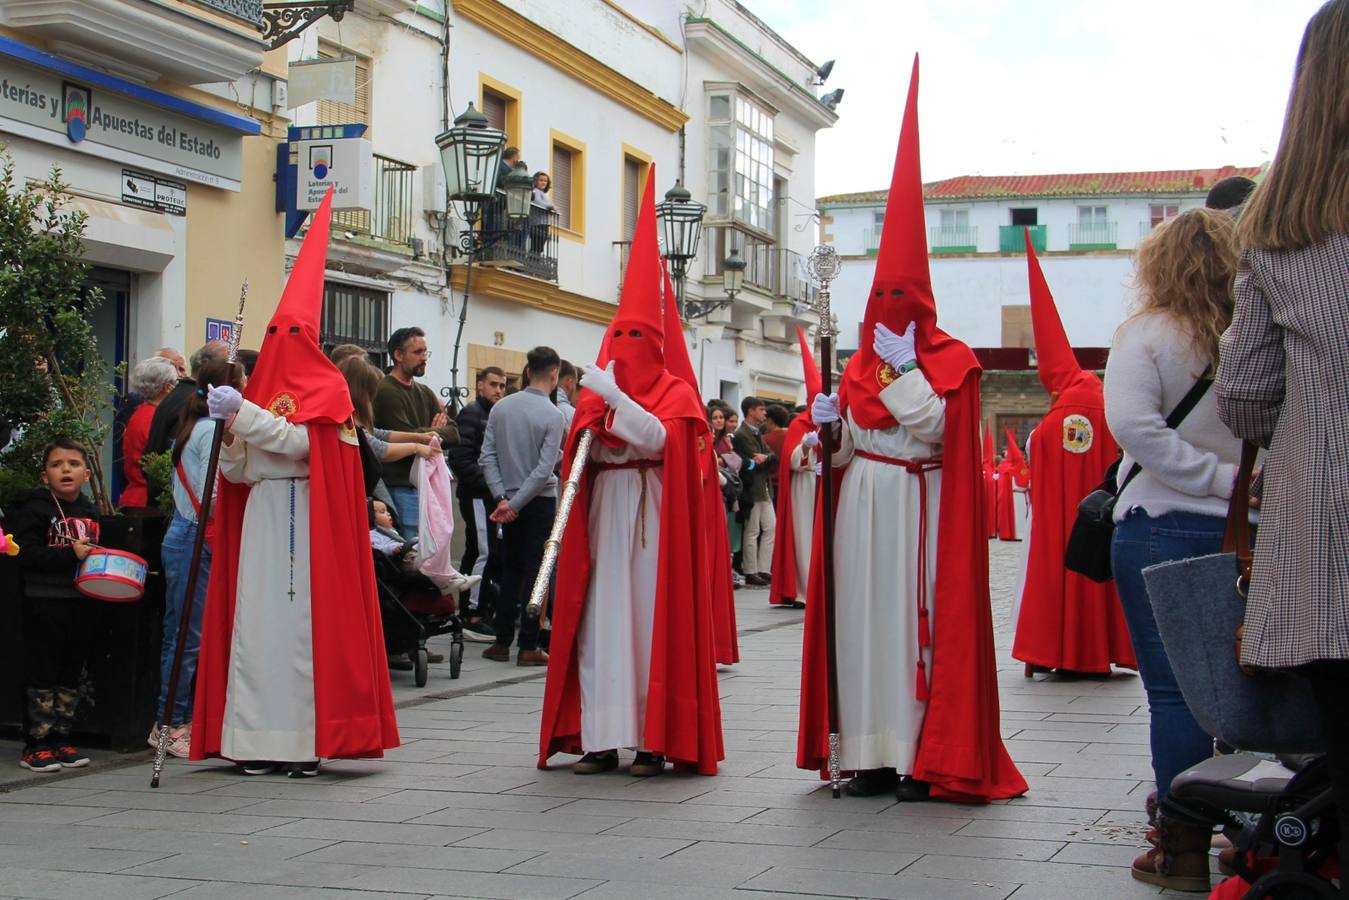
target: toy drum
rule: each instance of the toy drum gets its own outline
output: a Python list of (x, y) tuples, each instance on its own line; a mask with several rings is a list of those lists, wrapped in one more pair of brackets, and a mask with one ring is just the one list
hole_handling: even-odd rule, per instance
[(94, 599), (110, 602), (133, 602), (139, 600), (144, 592), (148, 563), (140, 556), (124, 551), (99, 548), (91, 551), (81, 565), (75, 583), (78, 590), (85, 595)]

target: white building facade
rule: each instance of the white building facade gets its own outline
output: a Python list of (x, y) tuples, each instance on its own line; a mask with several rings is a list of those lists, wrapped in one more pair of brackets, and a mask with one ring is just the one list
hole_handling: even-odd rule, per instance
[[(1132, 300), (1133, 251), (1153, 227), (1184, 210), (1203, 206), (1206, 194), (1219, 179), (1234, 175), (1257, 178), (1259, 167), (1180, 171), (995, 177), (965, 176), (926, 185), (925, 215), (934, 292), (943, 329), (973, 347), (1030, 347), (1031, 336), (1024, 230), (1028, 228), (1061, 314), (1070, 342), (1077, 347), (1108, 347)], [(886, 191), (820, 198), (823, 239), (834, 244), (846, 262), (833, 294), (840, 318), (841, 346), (854, 348), (875, 266), (874, 259), (884, 218)]]
[[(455, 383), (453, 356), (467, 290), (457, 364), (460, 398), (470, 399), (475, 371), (492, 364), (519, 374), (529, 348), (545, 343), (579, 366), (592, 361), (614, 310), (640, 193), (654, 162), (657, 200), (681, 177), (694, 198), (709, 205), (700, 256), (688, 264), (683, 292), (698, 310), (685, 335), (708, 396), (736, 401), (753, 392), (795, 401), (803, 396), (793, 323), (805, 316), (795, 258), (814, 243), (814, 133), (835, 117), (815, 96), (814, 65), (735, 2), (712, 0), (696, 19), (674, 2), (444, 0), (365, 0), (339, 22), (324, 19), (291, 45), (291, 64), (318, 56), (356, 58), (355, 103), (322, 100), (294, 109), (295, 126), (365, 123), (374, 154), (375, 203), (372, 210), (339, 213), (333, 227), (324, 341), (360, 343), (377, 358), (390, 331), (409, 324), (425, 328), (432, 353), (425, 381), (437, 390)], [(554, 215), (537, 214), (512, 232), (501, 214), (484, 212), (479, 227), (502, 231), (468, 261), (462, 207), (446, 204), (435, 136), (471, 102), (502, 130), (533, 173), (549, 173)], [(723, 298), (720, 258), (738, 248), (752, 267), (733, 306), (704, 312), (697, 301)], [(727, 115), (743, 100), (759, 112), (744, 119), (766, 139), (752, 154), (729, 154), (742, 129)]]

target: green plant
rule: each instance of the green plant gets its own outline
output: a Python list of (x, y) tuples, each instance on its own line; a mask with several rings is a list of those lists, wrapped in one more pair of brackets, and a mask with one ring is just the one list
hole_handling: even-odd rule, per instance
[(159, 453), (145, 453), (141, 459), (142, 470), (146, 476), (151, 496), (156, 496), (158, 509), (166, 516), (171, 516), (174, 511), (174, 505), (172, 487), (172, 450)]
[(100, 292), (85, 287), (88, 264), (83, 261), (84, 212), (68, 208), (69, 197), (59, 169), (55, 165), (45, 180), (31, 183), (17, 176), (12, 158), (5, 154), (0, 169), (0, 386), (0, 416), (12, 426), (18, 436), (0, 458), (0, 505), (8, 503), (40, 483), (41, 455), (46, 444), (59, 435), (79, 440), (88, 450), (92, 470), (91, 487), (94, 500), (104, 515), (113, 512), (98, 455), (108, 431), (102, 420), (114, 394), (90, 324), (91, 314), (102, 300)]

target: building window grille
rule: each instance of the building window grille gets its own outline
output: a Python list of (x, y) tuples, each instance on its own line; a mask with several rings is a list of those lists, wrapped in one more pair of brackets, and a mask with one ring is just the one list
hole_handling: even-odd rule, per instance
[(390, 292), (328, 280), (324, 285), (323, 304), (320, 326), (320, 342), (325, 353), (340, 344), (354, 344), (366, 350), (371, 362), (382, 369), (387, 365), (387, 341), (389, 333)]

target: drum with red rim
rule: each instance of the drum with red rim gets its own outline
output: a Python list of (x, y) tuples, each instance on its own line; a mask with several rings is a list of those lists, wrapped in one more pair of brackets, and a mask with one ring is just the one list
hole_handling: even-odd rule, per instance
[(148, 566), (146, 560), (136, 554), (119, 550), (96, 548), (90, 552), (81, 565), (75, 583), (81, 593), (91, 598), (108, 602), (135, 602), (143, 596)]

